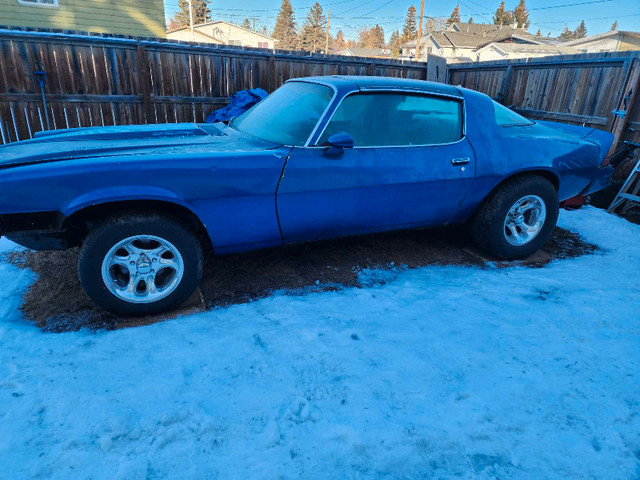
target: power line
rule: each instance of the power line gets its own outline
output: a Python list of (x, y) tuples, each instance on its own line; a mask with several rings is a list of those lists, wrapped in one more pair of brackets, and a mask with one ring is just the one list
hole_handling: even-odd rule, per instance
[(554, 21), (544, 22), (550, 24), (568, 23), (582, 21), (602, 20), (609, 19), (614, 19), (630, 17), (636, 16), (640, 16), (640, 12), (636, 14), (630, 14), (613, 16), (601, 17), (596, 17), (580, 19)]
[(388, 1), (379, 7), (363, 15), (369, 15), (383, 8), (393, 2), (395, 0), (390, 0)]

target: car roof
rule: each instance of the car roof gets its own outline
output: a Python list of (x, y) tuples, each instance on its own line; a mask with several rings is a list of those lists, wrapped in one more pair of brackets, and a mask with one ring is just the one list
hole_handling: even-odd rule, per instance
[(292, 79), (289, 81), (307, 81), (333, 85), (337, 88), (344, 87), (356, 87), (361, 90), (390, 89), (403, 89), (433, 93), (444, 94), (458, 97), (462, 97), (462, 94), (458, 88), (454, 86), (446, 84), (413, 79), (391, 77), (332, 75), (330, 76), (323, 76), (305, 77)]

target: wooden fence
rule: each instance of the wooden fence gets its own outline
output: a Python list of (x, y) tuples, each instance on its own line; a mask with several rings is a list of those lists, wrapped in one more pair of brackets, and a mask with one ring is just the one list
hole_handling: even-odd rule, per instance
[[(442, 59), (433, 58), (424, 63), (263, 50), (126, 37), (109, 37), (0, 29), (0, 140), (5, 143), (32, 137), (35, 132), (49, 128), (70, 128), (84, 126), (170, 122), (202, 122), (209, 112), (226, 104), (230, 95), (241, 89), (261, 87), (271, 92), (289, 78), (313, 75), (347, 74), (358, 75), (381, 75), (445, 81), (484, 92), (529, 117), (555, 120), (606, 129), (616, 134), (617, 139), (640, 140), (640, 95), (636, 95), (640, 77), (640, 52), (618, 52), (477, 63), (446, 64)], [(43, 78), (44, 102), (39, 82)], [(625, 117), (614, 112), (626, 111)]]
[[(260, 87), (270, 92), (292, 77), (339, 74), (362, 75), (380, 75), (426, 79), (426, 64), (396, 60), (355, 58), (331, 55), (305, 55), (301, 52), (271, 51), (266, 50), (124, 37), (108, 37), (0, 29), (0, 140), (4, 143), (31, 138), (35, 132), (47, 129), (47, 117), (50, 129), (121, 124), (136, 124), (170, 122), (202, 122), (210, 112), (227, 104), (229, 96), (239, 90)], [(38, 77), (44, 79), (45, 109)]]
[(616, 134), (616, 142), (624, 139), (637, 141), (640, 130), (640, 95), (636, 95), (640, 78), (640, 52), (613, 52), (488, 62), (450, 64), (447, 69), (447, 82), (483, 92), (529, 118), (553, 120), (604, 129)]

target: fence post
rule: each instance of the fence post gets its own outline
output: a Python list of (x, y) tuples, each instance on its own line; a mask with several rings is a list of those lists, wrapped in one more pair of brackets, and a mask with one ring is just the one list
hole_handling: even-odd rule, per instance
[(510, 88), (513, 75), (513, 66), (508, 64), (501, 88), (497, 94), (497, 101), (502, 104), (506, 101)]
[(268, 60), (268, 64), (269, 80), (268, 87), (269, 93), (273, 92), (276, 89), (277, 83), (275, 64), (275, 55), (274, 53), (269, 56)]
[(624, 117), (614, 117), (612, 128), (612, 132), (614, 135), (614, 141), (607, 155), (611, 155), (615, 150), (619, 142), (623, 139), (627, 124), (632, 113), (631, 110), (635, 102), (638, 88), (640, 88), (640, 58), (632, 59), (632, 65), (630, 69), (629, 79), (625, 86), (621, 94), (621, 99), (616, 110), (626, 110)]
[(447, 79), (447, 65), (446, 58), (438, 56), (439, 55), (428, 54), (427, 58), (426, 75), (426, 80), (434, 82), (446, 83)]
[(151, 100), (151, 91), (152, 87), (151, 83), (150, 64), (148, 57), (148, 53), (142, 44), (138, 43), (136, 55), (136, 61), (138, 69), (138, 74), (140, 92), (142, 96), (143, 104), (143, 113), (145, 124), (155, 123), (153, 108)]

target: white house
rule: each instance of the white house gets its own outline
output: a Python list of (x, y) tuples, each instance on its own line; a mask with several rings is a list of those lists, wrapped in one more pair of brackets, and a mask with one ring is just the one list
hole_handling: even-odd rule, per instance
[(167, 32), (167, 38), (175, 40), (228, 45), (242, 46), (271, 49), (274, 49), (277, 41), (271, 37), (242, 27), (225, 21), (218, 20), (211, 22), (195, 25), (193, 35), (189, 26)]
[(333, 53), (337, 55), (348, 56), (370, 57), (377, 58), (391, 58), (391, 50), (386, 48), (368, 48), (352, 47), (348, 47), (342, 50), (334, 52)]
[(575, 48), (561, 44), (529, 44), (507, 43), (491, 43), (473, 52), (475, 55), (474, 61), (482, 61), (501, 60), (521, 58), (532, 58), (559, 55), (566, 55), (582, 53)]

